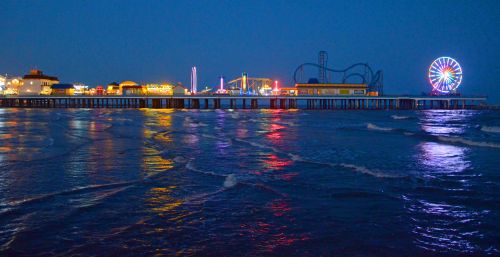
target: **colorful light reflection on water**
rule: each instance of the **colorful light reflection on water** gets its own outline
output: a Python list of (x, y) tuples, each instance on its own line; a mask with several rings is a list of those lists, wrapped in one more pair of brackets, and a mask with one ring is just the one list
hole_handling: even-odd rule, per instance
[[(215, 111), (131, 110), (58, 110), (0, 109), (0, 252), (4, 255), (20, 256), (67, 255), (171, 255), (200, 256), (285, 255), (298, 256), (365, 255), (385, 256), (485, 254), (499, 255), (499, 228), (498, 148), (492, 147), (500, 143), (499, 133), (481, 131), (481, 126), (499, 127), (500, 113), (489, 111), (362, 112), (249, 111), (219, 110)], [(444, 136), (462, 140), (442, 140)]]

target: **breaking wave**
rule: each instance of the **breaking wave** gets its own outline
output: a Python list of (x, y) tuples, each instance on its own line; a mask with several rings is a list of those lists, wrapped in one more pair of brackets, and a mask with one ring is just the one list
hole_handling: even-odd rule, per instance
[(233, 174), (231, 174), (227, 176), (223, 184), (225, 188), (230, 188), (235, 186), (238, 182), (236, 176)]
[(458, 143), (467, 145), (472, 146), (485, 147), (496, 148), (500, 149), (500, 144), (493, 143), (489, 142), (475, 141), (470, 140), (459, 137), (446, 137), (440, 136), (439, 135), (438, 140), (445, 142), (452, 143)]
[(384, 131), (393, 131), (394, 129), (395, 128), (381, 127), (380, 127), (371, 123), (367, 123), (367, 128), (371, 130)]
[(215, 172), (210, 172), (201, 170), (194, 167), (191, 161), (190, 161), (185, 165), (186, 169), (190, 170), (194, 172), (206, 175), (218, 177), (225, 177), (224, 175), (213, 173)]
[(378, 170), (372, 170), (365, 167), (352, 164), (340, 163), (342, 164), (339, 164), (340, 167), (347, 168), (363, 174), (370, 175), (379, 178), (402, 178), (407, 176), (393, 174), (389, 174)]
[(397, 120), (410, 119), (410, 117), (408, 116), (392, 115), (391, 114), (391, 118)]
[(500, 133), (500, 127), (492, 126), (482, 126), (481, 129), (481, 131), (485, 132), (494, 133)]

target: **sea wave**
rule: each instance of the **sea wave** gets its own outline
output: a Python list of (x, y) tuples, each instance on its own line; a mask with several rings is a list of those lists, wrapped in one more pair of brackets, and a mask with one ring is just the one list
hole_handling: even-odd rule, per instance
[(235, 175), (233, 174), (231, 174), (227, 176), (223, 184), (225, 188), (230, 188), (235, 186), (238, 182), (238, 181)]
[(184, 158), (186, 157), (181, 156), (177, 156), (173, 158), (173, 161), (177, 163), (184, 163), (188, 162), (188, 159)]
[(381, 127), (371, 123), (367, 123), (367, 128), (371, 130), (384, 131), (393, 131), (394, 129), (395, 128)]
[(481, 131), (485, 132), (494, 133), (500, 133), (500, 127), (492, 126), (482, 126), (481, 129)]
[(113, 183), (103, 184), (85, 186), (81, 187), (77, 187), (66, 190), (45, 194), (29, 198), (20, 199), (12, 200), (8, 200), (1, 204), (0, 206), (7, 206), (11, 207), (29, 203), (36, 202), (44, 200), (60, 195), (65, 195), (84, 192), (94, 190), (106, 189), (118, 187), (122, 187), (131, 185), (140, 181), (141, 180), (135, 180), (131, 181)]
[(492, 143), (493, 142), (474, 141), (470, 140), (459, 137), (446, 137), (440, 136), (439, 135), (438, 140), (445, 142), (452, 143), (458, 143), (467, 145), (472, 146), (485, 147), (496, 148), (500, 149), (500, 144)]
[(391, 114), (391, 118), (397, 120), (410, 119), (410, 117), (408, 116), (392, 115)]
[(277, 153), (283, 153), (285, 152), (281, 151), (274, 147), (265, 145), (250, 141), (242, 139), (236, 138), (233, 140), (240, 142), (241, 142), (254, 146), (258, 148), (265, 149), (269, 149), (274, 152)]
[(213, 172), (205, 171), (199, 169), (195, 167), (194, 166), (190, 160), (185, 166), (186, 168), (187, 169), (194, 172), (206, 175), (218, 177), (226, 177), (225, 175), (217, 174)]
[(360, 173), (373, 176), (379, 178), (399, 178), (406, 177), (406, 176), (394, 174), (389, 174), (385, 172), (378, 170), (372, 170), (367, 168), (367, 167), (350, 164), (342, 163), (338, 165), (344, 168), (350, 169)]

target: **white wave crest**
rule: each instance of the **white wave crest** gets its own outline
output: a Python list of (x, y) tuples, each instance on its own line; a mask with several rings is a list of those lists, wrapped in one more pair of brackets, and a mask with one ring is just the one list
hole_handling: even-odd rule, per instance
[(300, 156), (295, 154), (289, 153), (288, 152), (288, 156), (294, 161), (304, 161), (304, 159)]
[(368, 123), (367, 126), (368, 129), (382, 131), (391, 131), (395, 129), (392, 128), (380, 127), (371, 123)]
[(397, 120), (409, 119), (411, 117), (407, 116), (393, 115), (391, 115), (391, 118)]
[(341, 163), (340, 166), (346, 168), (351, 169), (355, 171), (360, 173), (369, 175), (380, 178), (400, 178), (404, 176), (399, 175), (389, 174), (376, 170), (371, 170), (363, 166), (359, 166), (352, 164)]
[(235, 186), (238, 182), (236, 176), (233, 174), (231, 174), (227, 176), (223, 184), (225, 188), (230, 188)]
[(492, 133), (500, 133), (500, 127), (492, 126), (482, 126), (481, 129), (481, 131)]
[(188, 160), (182, 156), (177, 156), (175, 157), (174, 157), (173, 161), (179, 163), (186, 163)]
[(223, 176), (224, 175), (217, 174), (213, 172), (205, 171), (198, 169), (195, 167), (193, 165), (191, 161), (189, 161), (185, 166), (187, 169), (197, 173), (199, 173), (207, 175), (219, 177)]
[(277, 149), (274, 147), (265, 145), (250, 141), (237, 138), (235, 138), (235, 140), (241, 142), (246, 143), (255, 147), (263, 149), (269, 149), (274, 152), (277, 153), (282, 153), (284, 152)]
[(474, 141), (466, 139), (459, 137), (438, 137), (439, 140), (444, 142), (455, 143), (459, 143), (472, 146), (484, 147), (499, 148), (500, 150), (500, 144), (499, 144), (488, 142)]

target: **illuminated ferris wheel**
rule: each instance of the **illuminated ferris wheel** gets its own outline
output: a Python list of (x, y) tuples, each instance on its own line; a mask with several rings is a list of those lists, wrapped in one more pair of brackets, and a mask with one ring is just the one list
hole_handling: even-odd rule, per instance
[(445, 93), (455, 92), (459, 86), (462, 80), (462, 69), (457, 61), (450, 57), (441, 57), (434, 60), (434, 61), (429, 68), (429, 74), (428, 72), (429, 79), (434, 91), (447, 94)]

